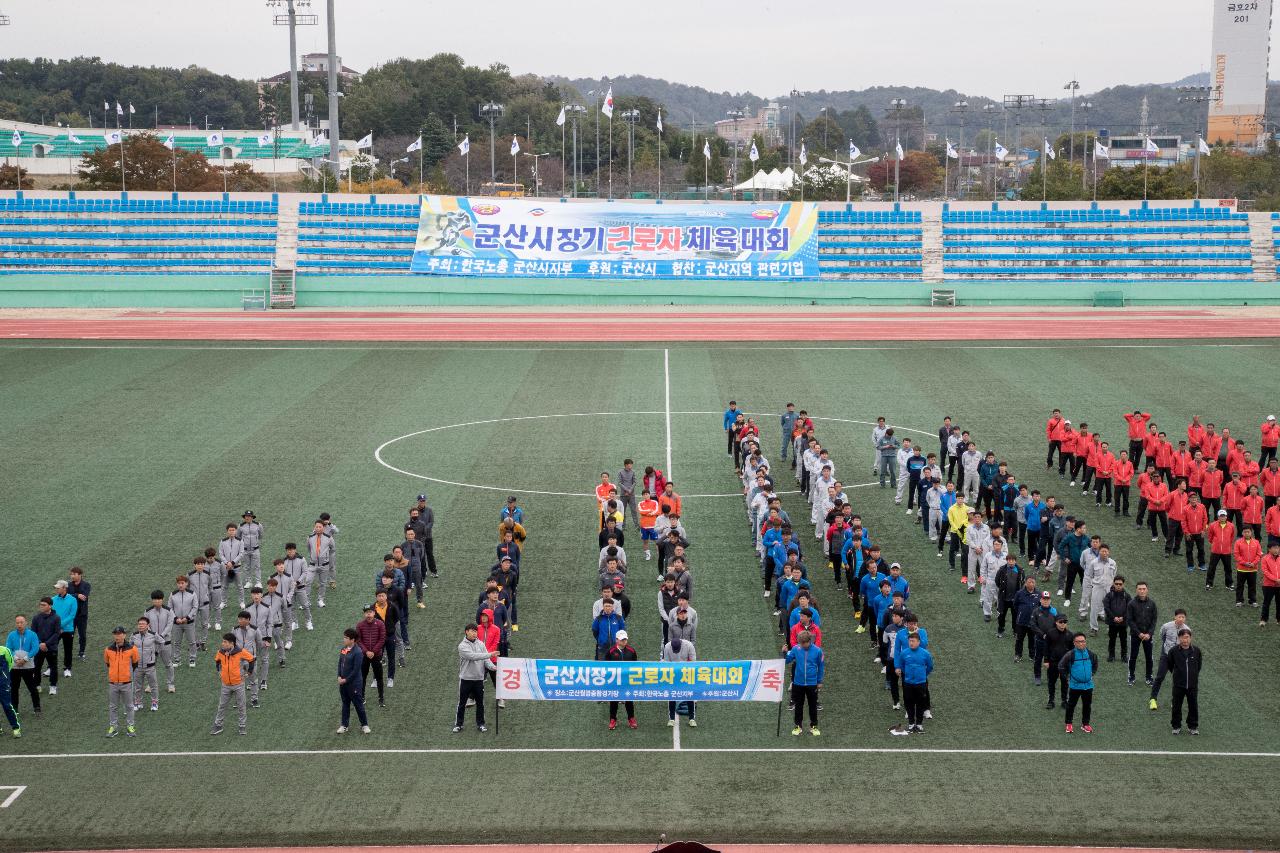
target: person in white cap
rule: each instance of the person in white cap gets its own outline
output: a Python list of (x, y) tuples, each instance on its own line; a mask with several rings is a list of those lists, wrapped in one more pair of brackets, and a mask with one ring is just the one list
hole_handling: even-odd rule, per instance
[(264, 531), (262, 525), (257, 522), (255, 513), (251, 510), (246, 510), (242, 515), (243, 522), (238, 525), (237, 531), (243, 546), (243, 556), (244, 578), (243, 589), (247, 590), (253, 587), (262, 585), (262, 577), (260, 553), (261, 544)]
[[(627, 630), (618, 630), (615, 635), (615, 643), (605, 654), (605, 659), (614, 662), (624, 662), (635, 661), (639, 658), (636, 650), (630, 645)], [(639, 728), (635, 715), (635, 705), (633, 701), (627, 700), (622, 703), (625, 707), (628, 725), (633, 730)], [(611, 732), (617, 728), (617, 714), (620, 703), (612, 700), (609, 704), (609, 722), (608, 727)]]

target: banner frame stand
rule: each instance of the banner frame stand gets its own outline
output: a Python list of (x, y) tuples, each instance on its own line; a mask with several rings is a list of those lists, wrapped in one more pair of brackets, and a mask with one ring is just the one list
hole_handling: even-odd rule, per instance
[(783, 701), (780, 699), (778, 703), (777, 726), (776, 737), (780, 738), (782, 725)]

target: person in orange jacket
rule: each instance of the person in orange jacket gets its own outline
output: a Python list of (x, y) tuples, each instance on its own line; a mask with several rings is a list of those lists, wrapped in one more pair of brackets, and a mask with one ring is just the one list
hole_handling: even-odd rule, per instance
[(1129, 453), (1130, 457), (1138, 465), (1143, 450), (1142, 441), (1151, 417), (1150, 413), (1145, 413), (1135, 409), (1131, 414), (1126, 412), (1123, 416), (1128, 425)]
[(1106, 505), (1111, 507), (1113, 500), (1113, 482), (1117, 460), (1114, 454), (1110, 451), (1108, 443), (1104, 441), (1100, 443), (1097, 455), (1097, 468), (1095, 474), (1095, 502), (1098, 507), (1103, 505), (1103, 496), (1104, 490), (1106, 495)]
[(1168, 440), (1165, 432), (1162, 431), (1158, 433), (1155, 445), (1155, 458), (1157, 470), (1170, 482), (1172, 482), (1172, 469), (1174, 453), (1174, 448)]
[(1145, 470), (1138, 474), (1137, 485), (1139, 496), (1135, 518), (1135, 527), (1145, 527), (1152, 479), (1156, 474), (1153, 460), (1147, 459)]
[(1217, 510), (1222, 508), (1222, 497), (1224, 477), (1224, 473), (1217, 465), (1216, 456), (1207, 459), (1207, 466), (1201, 477), (1200, 494), (1207, 511), (1216, 518)]
[(227, 709), (233, 698), (236, 702), (238, 714), (238, 733), (244, 736), (247, 732), (247, 708), (244, 678), (245, 669), (252, 671), (252, 665), (255, 659), (254, 655), (250, 650), (237, 646), (235, 633), (225, 633), (222, 638), (220, 650), (215, 655), (214, 664), (220, 678), (220, 697), (210, 735), (221, 735)]
[(1199, 448), (1203, 454), (1206, 461), (1211, 460), (1218, 459), (1223, 446), (1223, 436), (1217, 433), (1215, 425), (1209, 422), (1201, 436)]
[(1252, 528), (1255, 537), (1260, 543), (1262, 540), (1262, 524), (1264, 505), (1263, 497), (1259, 493), (1258, 485), (1251, 485), (1244, 499), (1241, 511), (1242, 523), (1242, 528), (1247, 527)]
[(1204, 426), (1200, 422), (1199, 416), (1195, 415), (1188, 426), (1186, 432), (1190, 449), (1192, 453), (1202, 449), (1202, 444), (1206, 431)]
[(1242, 483), (1239, 472), (1232, 472), (1223, 489), (1222, 500), (1222, 508), (1227, 511), (1228, 517), (1237, 530), (1241, 529), (1242, 521), (1242, 511), (1245, 497), (1247, 493), (1247, 487)]
[(1168, 525), (1168, 531), (1165, 544), (1165, 557), (1167, 558), (1180, 553), (1180, 548), (1183, 536), (1182, 521), (1185, 514), (1189, 499), (1186, 481), (1180, 479), (1169, 496), (1166, 513)]
[(1263, 599), (1259, 626), (1264, 628), (1268, 624), (1271, 605), (1275, 602), (1277, 618), (1280, 619), (1280, 541), (1272, 541), (1269, 545), (1267, 554), (1262, 557), (1261, 564)]
[[(1185, 552), (1187, 571), (1192, 573), (1198, 566), (1201, 571), (1206, 571), (1205, 560), (1205, 532), (1208, 523), (1206, 509), (1197, 493), (1191, 491), (1188, 503), (1182, 514), (1181, 523), (1186, 550)], [(1197, 556), (1192, 558), (1197, 551)]]
[(1210, 557), (1205, 589), (1212, 589), (1217, 565), (1222, 564), (1225, 587), (1229, 589), (1233, 589), (1232, 564), (1232, 557), (1236, 534), (1236, 527), (1229, 521), (1227, 509), (1217, 511), (1216, 520), (1206, 529), (1210, 547)]
[(1248, 585), (1248, 602), (1250, 607), (1257, 607), (1257, 575), (1262, 557), (1261, 543), (1254, 537), (1252, 528), (1246, 526), (1242, 531), (1242, 536), (1234, 543), (1234, 551), (1236, 574), (1236, 607), (1243, 607), (1245, 586)]
[(637, 510), (639, 517), (638, 521), (644, 553), (644, 557), (646, 561), (651, 559), (651, 543), (656, 542), (657, 538), (655, 524), (657, 519), (661, 512), (658, 503), (647, 488), (642, 491), (642, 497)]
[(1268, 461), (1267, 467), (1261, 469), (1259, 478), (1262, 488), (1262, 493), (1264, 500), (1264, 510), (1269, 510), (1280, 498), (1280, 459), (1273, 458)]
[(113, 643), (104, 649), (104, 661), (107, 667), (108, 683), (108, 702), (109, 724), (106, 734), (108, 738), (116, 737), (119, 732), (118, 707), (123, 704), (125, 711), (125, 730), (128, 737), (136, 736), (134, 703), (132, 695), (134, 670), (140, 665), (140, 652), (128, 640), (124, 626), (118, 626), (113, 631)]
[(1046, 458), (1046, 471), (1052, 468), (1055, 450), (1058, 454), (1060, 463), (1063, 455), (1062, 446), (1062, 437), (1067, 428), (1060, 409), (1054, 408), (1046, 423), (1045, 430), (1046, 439), (1048, 444), (1048, 452)]
[[(1168, 538), (1167, 513), (1170, 494), (1168, 485), (1164, 481), (1158, 472), (1151, 475), (1147, 496), (1148, 524), (1153, 543), (1163, 537)], [(1159, 536), (1156, 534), (1159, 527)]]
[(1114, 496), (1113, 500), (1115, 515), (1130, 517), (1130, 490), (1135, 467), (1129, 456), (1128, 451), (1121, 451), (1112, 471), (1113, 479)]
[(1277, 459), (1277, 447), (1280, 443), (1280, 425), (1274, 415), (1269, 415), (1261, 426), (1261, 453), (1258, 461), (1260, 466), (1264, 467), (1273, 459)]

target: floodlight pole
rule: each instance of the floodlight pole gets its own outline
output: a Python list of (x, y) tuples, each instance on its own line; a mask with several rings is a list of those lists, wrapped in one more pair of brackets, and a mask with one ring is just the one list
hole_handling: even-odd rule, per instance
[(291, 130), (298, 131), (300, 122), (300, 106), (296, 28), (300, 25), (318, 25), (318, 16), (307, 14), (299, 17), (296, 12), (297, 7), (305, 8), (311, 6), (311, 0), (267, 0), (267, 7), (278, 8), (283, 2), (287, 10), (287, 15), (276, 15), (273, 23), (278, 26), (287, 26), (289, 33), (289, 48), (290, 60), (289, 75), (291, 118)]
[(328, 60), (328, 124), (330, 148), (330, 160), (336, 164), (340, 162), (340, 141), (338, 76), (336, 42), (336, 19), (335, 0), (326, 0), (327, 12)]
[(479, 110), (480, 118), (488, 120), (490, 127), (491, 173), (491, 191), (496, 193), (496, 173), (495, 124), (497, 119), (503, 115), (504, 106), (493, 101), (482, 104)]
[(628, 197), (633, 196), (633, 158), (634, 130), (636, 122), (639, 120), (640, 114), (639, 110), (634, 108), (623, 111), (620, 116), (623, 121), (627, 124), (628, 134), (628, 162), (627, 179)]
[(907, 99), (895, 98), (890, 101), (890, 106), (894, 113), (895, 119), (895, 146), (894, 177), (895, 181), (894, 190), (894, 204), (899, 203), (899, 185), (901, 156), (896, 153), (900, 147), (900, 133), (901, 113), (907, 106)]

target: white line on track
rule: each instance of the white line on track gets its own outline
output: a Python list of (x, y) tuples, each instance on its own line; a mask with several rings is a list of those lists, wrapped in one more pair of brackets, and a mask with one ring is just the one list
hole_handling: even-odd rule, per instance
[[(509, 748), (496, 745), (492, 747), (461, 748), (331, 749), (192, 751), (46, 753), (42, 754), (0, 754), (0, 762), (62, 759), (189, 758), (233, 758), (279, 756), (416, 755), (483, 754), (606, 754), (637, 753), (671, 754), (671, 749), (651, 747), (628, 748), (624, 747)], [(874, 754), (894, 754), (1043, 756), (1048, 755), (1079, 756), (1120, 756), (1166, 758), (1230, 758), (1280, 760), (1280, 752), (1224, 751), (1199, 751), (1047, 748), (1041, 749), (993, 748), (918, 748), (905, 745), (901, 747), (694, 747), (680, 750), (685, 753), (759, 754), (777, 753)]]
[[(480, 345), (462, 346), (455, 344), (444, 345), (429, 341), (416, 344), (370, 345), (366, 342), (352, 342), (348, 345), (242, 345), (94, 344), (48, 344), (34, 341), (30, 343), (0, 343), (0, 349), (95, 350), (114, 350), (235, 351), (309, 352), (320, 351), (425, 351), (570, 352), (617, 352), (620, 347), (639, 352), (646, 351), (655, 352), (663, 348), (651, 346), (629, 346), (625, 341), (608, 347), (594, 346), (486, 346)], [(1075, 344), (1044, 344), (1031, 340), (1018, 344), (933, 345), (932, 341), (886, 341), (887, 345), (807, 346), (785, 345), (738, 345), (713, 341), (691, 341), (687, 344), (734, 351), (878, 351), (895, 350), (912, 351), (923, 348), (939, 350), (1037, 350), (1218, 348), (1231, 349), (1280, 347), (1280, 341), (1263, 343), (1195, 343), (1141, 344), (1113, 344), (1086, 342)]]

